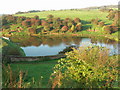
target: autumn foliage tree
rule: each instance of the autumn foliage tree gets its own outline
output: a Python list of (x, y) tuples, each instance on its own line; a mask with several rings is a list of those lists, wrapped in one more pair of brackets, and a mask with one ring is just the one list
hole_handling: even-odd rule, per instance
[(22, 25), (26, 27), (30, 27), (31, 25), (31, 20), (29, 19), (27, 19), (23, 21), (22, 24)]
[(29, 27), (28, 30), (30, 34), (36, 34), (36, 29), (32, 27)]
[(105, 26), (104, 25), (104, 23), (105, 22), (102, 21), (98, 22), (98, 25), (101, 27)]
[(66, 32), (68, 29), (68, 27), (67, 26), (63, 26), (61, 30), (62, 32)]
[(82, 21), (78, 18), (75, 18), (74, 21), (76, 23), (80, 23)]

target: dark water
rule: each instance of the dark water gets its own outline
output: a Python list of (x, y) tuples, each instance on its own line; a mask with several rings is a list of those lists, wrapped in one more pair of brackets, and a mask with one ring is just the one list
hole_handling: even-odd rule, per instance
[(97, 39), (93, 37), (94, 38), (89, 38), (73, 37), (43, 37), (39, 38), (35, 37), (25, 37), (27, 38), (21, 37), (22, 38), (18, 37), (13, 37), (9, 39), (11, 40), (11, 41), (15, 43), (19, 44), (26, 54), (26, 56), (40, 56), (55, 55), (59, 53), (59, 52), (63, 50), (67, 47), (72, 46), (70, 45), (81, 46), (86, 46), (95, 45), (99, 46), (106, 47), (109, 49), (110, 49), (110, 55), (117, 54), (118, 54), (118, 43), (116, 41), (108, 39)]

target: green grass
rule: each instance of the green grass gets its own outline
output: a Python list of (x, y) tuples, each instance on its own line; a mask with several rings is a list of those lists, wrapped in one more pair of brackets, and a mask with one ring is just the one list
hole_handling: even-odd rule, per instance
[[(32, 13), (18, 14), (14, 15), (16, 16), (20, 16), (33, 17), (36, 15), (38, 15), (40, 19), (46, 19), (47, 16), (51, 14), (55, 16), (53, 17), (61, 17), (59, 18), (63, 19), (68, 17), (73, 19), (77, 17), (81, 19), (83, 24), (83, 28), (81, 33), (80, 31), (79, 34), (84, 34), (88, 35), (88, 34), (92, 36), (92, 35), (96, 36), (97, 35), (101, 35), (105, 36), (104, 34), (99, 32), (100, 33), (92, 32), (85, 31), (87, 30), (91, 27), (92, 27), (94, 28), (92, 24), (90, 23), (91, 19), (95, 19), (98, 18), (103, 21), (104, 21), (106, 25), (108, 25), (112, 24), (113, 21), (111, 20), (109, 20), (105, 17), (110, 13), (106, 12), (102, 12), (98, 10), (89, 10), (91, 11), (85, 10), (79, 10), (81, 11), (72, 10), (74, 11), (68, 10), (61, 11), (59, 10), (57, 11), (47, 11)], [(118, 38), (112, 35), (111, 36), (110, 38), (108, 35), (108, 38), (113, 39), (117, 41), (119, 41)], [(95, 29), (99, 29), (102, 33), (101, 28), (100, 29), (99, 27)]]
[(63, 19), (68, 17), (73, 19), (77, 17), (81, 19), (81, 20), (85, 20), (82, 22), (88, 21), (92, 20), (90, 19), (98, 18), (106, 22), (106, 24), (108, 24), (112, 22), (112, 21), (109, 20), (105, 17), (109, 14), (106, 12), (101, 12), (98, 10), (91, 10), (89, 11), (85, 10), (81, 11), (83, 10), (79, 11), (76, 11), (72, 10), (74, 11), (67, 10), (65, 11), (48, 11), (33, 13), (19, 14), (14, 15), (16, 16), (20, 16), (33, 17), (36, 15), (37, 15), (41, 18), (45, 19), (46, 17), (47, 16), (51, 14), (55, 16), (55, 17), (59, 17)]
[[(40, 83), (42, 83), (41, 87), (42, 85), (42, 88), (48, 87), (47, 86), (49, 79), (50, 76), (53, 71), (53, 67), (54, 67), (58, 60), (50, 60), (52, 61), (48, 61), (34, 62), (23, 62), (13, 63), (9, 65), (11, 66), (12, 70), (20, 70), (28, 72), (27, 73), (26, 79), (31, 82), (33, 77), (34, 77), (35, 81), (38, 82), (40, 81)], [(43, 77), (41, 81), (41, 77), (41, 75)]]

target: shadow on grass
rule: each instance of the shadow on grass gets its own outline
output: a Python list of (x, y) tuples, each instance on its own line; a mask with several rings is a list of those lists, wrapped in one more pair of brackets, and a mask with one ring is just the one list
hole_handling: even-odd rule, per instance
[(92, 27), (92, 26), (93, 25), (90, 24), (82, 26), (82, 31), (88, 30), (88, 29)]

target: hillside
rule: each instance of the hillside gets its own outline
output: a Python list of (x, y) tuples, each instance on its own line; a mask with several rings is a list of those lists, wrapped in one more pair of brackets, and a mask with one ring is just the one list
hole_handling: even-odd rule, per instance
[(69, 18), (68, 17), (73, 19), (77, 17), (81, 19), (82, 21), (83, 19), (85, 23), (85, 21), (90, 21), (92, 19), (99, 18), (99, 19), (104, 21), (105, 23), (106, 21), (106, 24), (112, 23), (113, 22), (109, 20), (105, 17), (109, 14), (106, 12), (101, 12), (98, 10), (94, 10), (90, 11), (84, 10), (79, 11), (73, 10), (65, 10), (63, 11), (59, 10), (57, 11), (47, 11), (41, 12), (31, 13), (19, 14), (15, 14), (15, 16), (19, 16), (34, 17), (36, 15), (38, 15), (40, 18), (45, 19), (46, 17), (47, 16), (51, 14), (55, 16), (53, 17), (59, 17), (63, 19), (65, 18)]

